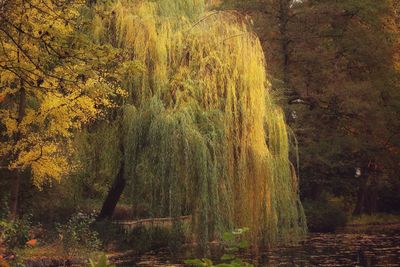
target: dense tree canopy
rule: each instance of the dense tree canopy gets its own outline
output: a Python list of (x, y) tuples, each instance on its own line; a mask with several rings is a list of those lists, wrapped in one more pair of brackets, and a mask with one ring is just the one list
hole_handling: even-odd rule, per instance
[(106, 83), (102, 74), (105, 70), (97, 70), (99, 62), (95, 59), (102, 56), (78, 28), (83, 26), (79, 13), (80, 3), (72, 1), (61, 2), (56, 4), (51, 1), (8, 1), (3, 3), (0, 15), (1, 23), (0, 35), (2, 48), (0, 54), (1, 70), (1, 105), (2, 139), (0, 152), (2, 156), (2, 167), (8, 167), (12, 169), (20, 169), (31, 168), (35, 184), (40, 185), (45, 179), (54, 178), (58, 180), (67, 173), (68, 165), (66, 156), (68, 149), (61, 149), (60, 144), (65, 145), (73, 131), (98, 116), (101, 107), (110, 105), (107, 95), (112, 92), (110, 86)]
[(85, 33), (86, 22), (80, 13), (84, 5), (78, 1), (62, 1), (56, 3), (52, 1), (2, 1), (0, 16), (0, 37), (1, 42), (0, 57), (1, 79), (0, 105), (1, 131), (0, 161), (2, 169), (10, 169), (14, 176), (12, 195), (14, 199), (12, 210), (16, 212), (17, 199), (19, 184), (19, 174), (28, 169), (32, 174), (33, 183), (39, 187), (49, 179), (59, 180), (72, 169), (68, 161), (73, 149), (69, 142), (73, 132), (97, 117), (103, 108), (112, 105), (109, 97), (116, 89), (106, 79), (107, 68), (105, 67), (107, 49), (98, 49)]
[(97, 15), (94, 20), (98, 43), (110, 43), (124, 51), (121, 67), (121, 86), (128, 91), (120, 120), (121, 128), (124, 134), (120, 145), (121, 167), (117, 176), (123, 171), (123, 177), (131, 186), (132, 201), (135, 206), (146, 205), (152, 217), (178, 216), (192, 214), (194, 231), (205, 241), (234, 226), (246, 225), (252, 228), (254, 239), (268, 243), (295, 238), (304, 231), (304, 220), (298, 196), (296, 175), (288, 159), (288, 136), (282, 112), (272, 101), (267, 90), (269, 84), (266, 79), (264, 57), (259, 41), (249, 30), (246, 20), (231, 12), (205, 13), (203, 1), (161, 1), (153, 3), (141, 2), (129, 3), (125, 1), (111, 7), (97, 6), (104, 16)]
[[(106, 219), (171, 218), (173, 231), (178, 235), (185, 229), (191, 240), (202, 244), (220, 238), (223, 232), (238, 227), (250, 227), (252, 243), (268, 245), (297, 240), (307, 232), (301, 198), (313, 208), (312, 215), (324, 217), (325, 207), (335, 207), (329, 212), (345, 215), (378, 212), (400, 212), (400, 181), (398, 171), (400, 164), (400, 0), (135, 0), (0, 0), (0, 201), (10, 198), (11, 221), (31, 211), (39, 223), (44, 217), (61, 221), (79, 209), (96, 210), (99, 223)], [(179, 219), (181, 215), (192, 220), (187, 230)], [(2, 204), (0, 214), (7, 208)]]
[[(262, 40), (274, 89), (281, 97), (288, 121), (299, 139), (300, 148), (302, 192), (304, 196), (314, 198), (324, 191), (336, 194), (355, 197), (354, 184), (363, 185), (367, 179), (374, 192), (361, 194), (376, 195), (378, 191), (382, 193), (389, 188), (399, 188), (397, 175), (399, 146), (399, 70), (398, 66), (399, 44), (398, 1), (357, 1), (351, 0), (329, 1), (261, 0), (259, 1), (226, 1), (227, 5), (238, 7), (255, 19), (255, 27)], [(360, 167), (364, 176), (356, 178), (354, 170)]]

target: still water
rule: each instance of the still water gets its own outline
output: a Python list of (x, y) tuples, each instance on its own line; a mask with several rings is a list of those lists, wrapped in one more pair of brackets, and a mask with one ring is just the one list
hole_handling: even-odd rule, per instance
[[(358, 234), (352, 233), (344, 233), (310, 234), (308, 238), (299, 244), (295, 246), (278, 247), (261, 253), (257, 256), (244, 255), (244, 257), (255, 266), (266, 266), (270, 267), (281, 266), (359, 266), (367, 267), (374, 266), (382, 266), (386, 267), (395, 266), (400, 266), (400, 231), (389, 233), (362, 233)], [(150, 252), (142, 255), (134, 259), (132, 263), (123, 266), (161, 267), (174, 266), (184, 266), (182, 263), (184, 259), (191, 258), (190, 251), (182, 252), (175, 260), (171, 260), (169, 252), (164, 250)]]

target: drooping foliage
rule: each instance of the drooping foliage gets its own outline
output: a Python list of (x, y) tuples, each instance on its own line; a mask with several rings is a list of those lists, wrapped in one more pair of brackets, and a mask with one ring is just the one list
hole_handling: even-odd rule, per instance
[(103, 44), (109, 43), (122, 50), (119, 71), (122, 86), (127, 91), (122, 118), (125, 176), (131, 185), (130, 191), (134, 205), (146, 205), (153, 217), (192, 215), (192, 228), (202, 242), (218, 237), (218, 233), (235, 226), (246, 226), (251, 228), (254, 241), (270, 244), (283, 240), (288, 241), (300, 236), (305, 231), (305, 223), (299, 198), (296, 175), (288, 158), (288, 136), (283, 114), (271, 99), (268, 90), (269, 84), (266, 79), (264, 55), (258, 38), (250, 31), (246, 20), (231, 12), (207, 12), (205, 3), (201, 0), (119, 1), (111, 5), (97, 5), (93, 26), (93, 31), (98, 43)]
[[(308, 1), (278, 0), (249, 0), (245, 1), (225, 0), (223, 8), (234, 8), (251, 16), (254, 20), (255, 29), (262, 40), (268, 64), (267, 72), (271, 77), (273, 91), (282, 93), (280, 104), (286, 112), (289, 124), (298, 137), (301, 162), (300, 172), (303, 177), (300, 190), (303, 198), (319, 199), (325, 201), (324, 191), (337, 197), (345, 198), (343, 206), (348, 212), (360, 210), (355, 205), (367, 212), (395, 210), (398, 205), (399, 183), (397, 172), (399, 161), (399, 105), (400, 101), (399, 92), (399, 1), (393, 0), (376, 1), (372, 0)], [(355, 175), (355, 168), (360, 168), (362, 175)]]

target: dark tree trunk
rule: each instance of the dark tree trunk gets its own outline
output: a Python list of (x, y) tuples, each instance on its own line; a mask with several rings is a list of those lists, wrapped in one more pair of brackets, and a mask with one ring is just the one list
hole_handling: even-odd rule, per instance
[(114, 212), (116, 206), (122, 194), (125, 187), (126, 183), (124, 176), (125, 164), (123, 157), (120, 164), (120, 167), (117, 175), (114, 181), (112, 186), (109, 191), (107, 196), (104, 202), (101, 210), (98, 216), (97, 220), (111, 219), (112, 216)]
[(368, 173), (367, 173), (360, 178), (362, 179), (358, 190), (357, 197), (357, 199), (356, 206), (354, 210), (353, 215), (360, 215), (365, 212), (366, 200), (368, 192), (368, 186), (369, 178), (370, 178)]
[(17, 170), (16, 169), (14, 177), (11, 183), (10, 198), (9, 204), (10, 218), (11, 220), (15, 220), (17, 218), (18, 214), (19, 199), (19, 195), (21, 180), (21, 175), (19, 171)]
[[(21, 178), (21, 170), (15, 169), (13, 171), (15, 179), (11, 182), (10, 206), (10, 218), (13, 220), (17, 218), (18, 214), (18, 208), (19, 202), (18, 204), (20, 190)], [(17, 130), (16, 134), (13, 136), (14, 146), (18, 144), (22, 137), (21, 132), (19, 128), (22, 121), (25, 115), (26, 109), (26, 92), (24, 84), (24, 80), (20, 79), (19, 95), (18, 100)], [(18, 45), (22, 44), (22, 34), (23, 33), (19, 32), (18, 37)], [(17, 60), (20, 64), (20, 52), (18, 49), (17, 54)], [(11, 161), (17, 159), (17, 154), (11, 155)], [(19, 26), (21, 29), (21, 24)]]
[(375, 165), (370, 162), (367, 167), (364, 168), (364, 174), (360, 177), (361, 179), (357, 195), (357, 199), (356, 206), (353, 213), (355, 215), (360, 215), (364, 213), (371, 214), (377, 211), (377, 207), (378, 191), (377, 191), (379, 183), (377, 174), (376, 169), (373, 169)]
[(368, 214), (372, 214), (376, 212), (377, 211), (377, 207), (378, 191), (377, 193), (378, 183), (377, 178), (375, 174), (372, 174), (370, 180), (367, 191), (367, 200), (365, 204), (365, 212)]
[[(10, 219), (15, 220), (18, 215), (18, 207), (19, 203), (18, 202), (20, 190), (21, 178), (22, 173), (20, 169), (16, 169), (12, 171), (15, 173), (14, 178), (11, 183), (10, 205)], [(26, 105), (26, 93), (22, 79), (20, 82), (20, 88), (18, 108), (17, 127), (19, 127), (25, 115)], [(21, 140), (21, 132), (22, 131), (18, 130), (14, 137), (14, 146)], [(13, 157), (14, 159), (18, 156), (14, 155)]]

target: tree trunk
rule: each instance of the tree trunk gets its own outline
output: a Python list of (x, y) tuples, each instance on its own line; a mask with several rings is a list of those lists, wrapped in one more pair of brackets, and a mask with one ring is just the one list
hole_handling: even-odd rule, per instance
[(21, 175), (19, 171), (17, 171), (19, 170), (15, 171), (15, 178), (12, 180), (9, 205), (10, 217), (11, 220), (15, 220), (16, 219), (18, 215), (19, 197), (20, 186), (21, 180)]
[(119, 170), (117, 175), (114, 181), (112, 186), (109, 191), (107, 196), (104, 202), (101, 210), (98, 216), (97, 220), (111, 219), (112, 216), (114, 212), (116, 206), (122, 194), (126, 184), (124, 177), (125, 163), (123, 157), (122, 158)]
[[(15, 177), (12, 181), (11, 187), (10, 202), (10, 219), (15, 220), (18, 215), (18, 207), (19, 203), (18, 202), (20, 189), (21, 177), (21, 170), (16, 169), (12, 172), (15, 173)], [(21, 79), (20, 86), (20, 93), (19, 98), (18, 109), (17, 126), (19, 126), (23, 119), (25, 115), (26, 105), (26, 93), (23, 82)], [(17, 145), (21, 138), (21, 133), (19, 129), (14, 137), (14, 145)], [(13, 158), (16, 159), (18, 155), (14, 155)]]
[(376, 174), (372, 174), (370, 179), (370, 183), (368, 184), (367, 195), (367, 200), (365, 204), (365, 208), (364, 212), (371, 215), (377, 211), (377, 205), (378, 191), (377, 193), (378, 186), (378, 182)]
[(369, 174), (366, 174), (361, 177), (362, 180), (359, 187), (357, 195), (357, 199), (356, 206), (354, 210), (353, 215), (360, 215), (365, 212), (366, 197), (367, 197), (368, 190), (368, 186)]
[[(22, 138), (20, 129), (20, 125), (25, 115), (26, 109), (26, 92), (24, 84), (24, 80), (20, 79), (20, 83), (18, 103), (17, 127), (17, 131), (13, 138), (14, 145), (15, 147)], [(11, 183), (10, 206), (10, 219), (15, 220), (18, 214), (18, 207), (19, 203), (18, 202), (20, 189), (21, 177), (21, 173), (19, 169), (15, 169), (13, 172), (15, 173), (15, 180)], [(22, 41), (22, 36), (21, 31), (18, 36), (18, 44), (20, 45)], [(20, 64), (20, 52), (18, 49), (17, 54), (17, 60)], [(17, 153), (11, 156), (11, 161), (17, 159)]]

